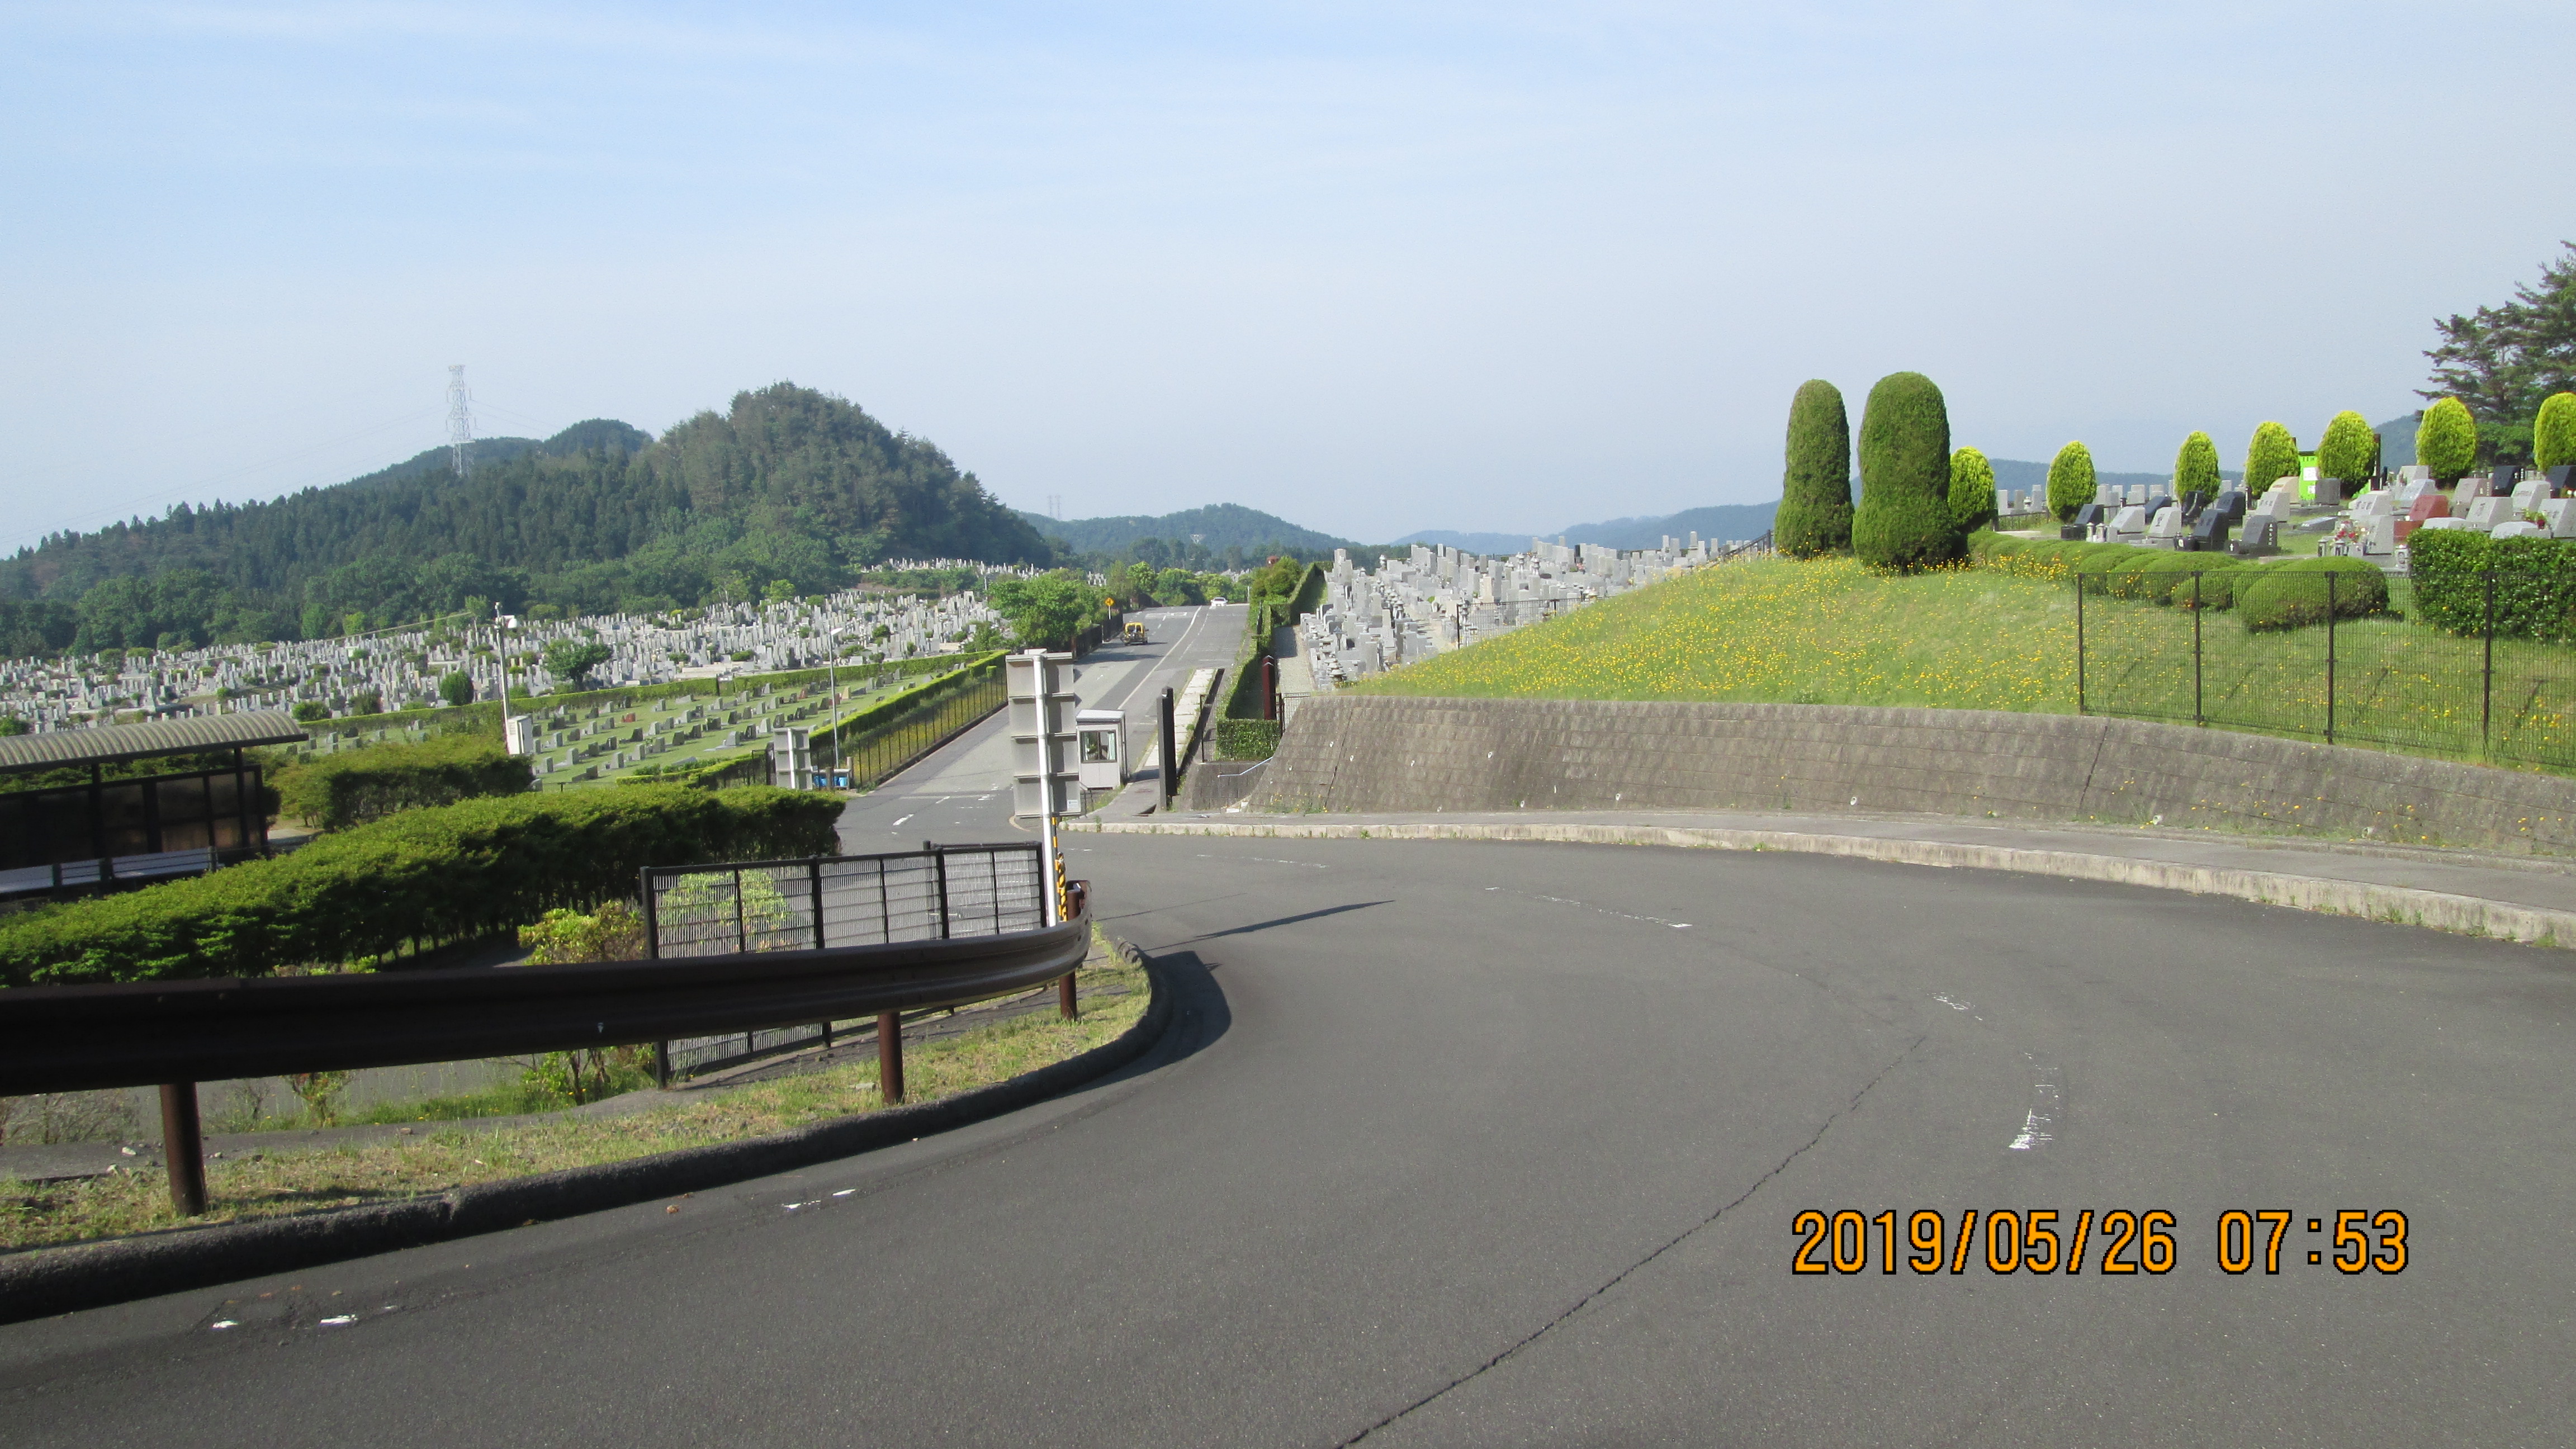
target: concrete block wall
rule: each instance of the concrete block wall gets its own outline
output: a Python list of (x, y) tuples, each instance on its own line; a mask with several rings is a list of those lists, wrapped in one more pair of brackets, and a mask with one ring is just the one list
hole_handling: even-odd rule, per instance
[(2576, 781), (2546, 775), (2199, 728), (2095, 717), (1898, 708), (1726, 703), (1439, 699), (1335, 694), (1314, 698), (1291, 724), (1251, 801), (1261, 811), (1389, 812), (1658, 809), (1917, 812), (2009, 819), (2117, 822), (2378, 840), (2543, 854), (2576, 853)]

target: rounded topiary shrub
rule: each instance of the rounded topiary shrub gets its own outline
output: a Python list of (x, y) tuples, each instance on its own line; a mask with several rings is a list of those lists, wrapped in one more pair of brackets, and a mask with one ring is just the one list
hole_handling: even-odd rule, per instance
[(2323, 623), (2328, 617), (2355, 618), (2386, 611), (2389, 597), (2385, 573), (2364, 559), (2324, 557), (2259, 566), (2249, 571), (2251, 577), (2237, 582), (2234, 607), (2249, 631), (2258, 632), (2293, 629)]
[(2534, 427), (2534, 453), (2536, 466), (2545, 469), (2562, 465), (2576, 464), (2576, 392), (2559, 392), (2545, 399), (2537, 412)]
[[(2188, 563), (2171, 574), (2165, 601), (2172, 606), (2186, 609), (2227, 610), (2234, 605), (2236, 584), (2247, 574), (2244, 562), (2231, 555), (2207, 553), (2177, 555)], [(2194, 573), (2200, 575), (2195, 593)]]
[(1810, 558), (1851, 547), (1853, 519), (1850, 430), (1842, 394), (1830, 381), (1809, 380), (1794, 395), (1788, 424), (1783, 494), (1773, 522), (1775, 547), (1794, 558)]
[(2096, 469), (2087, 446), (2080, 441), (2071, 441), (2058, 451), (2048, 469), (2046, 487), (2047, 502), (2052, 513), (2061, 523), (2071, 521), (2078, 510), (2094, 501), (2098, 488)]
[(1901, 372), (1884, 377), (1871, 389), (1858, 437), (1863, 494), (1853, 516), (1852, 548), (1861, 560), (1876, 567), (1910, 570), (1956, 560), (1962, 552), (1962, 531), (1954, 524), (1949, 507), (1950, 439), (1945, 401), (1936, 385), (1921, 373)]
[(1948, 489), (1948, 502), (1953, 525), (1964, 535), (1991, 524), (1998, 516), (1996, 501), (1997, 484), (1991, 463), (1978, 448), (1962, 446), (1951, 455)]
[(2213, 497), (2221, 490), (2223, 482), (2214, 441), (2206, 432), (2194, 431), (2185, 440), (2178, 453), (2172, 482), (2178, 498)]
[(2361, 414), (2348, 410), (2337, 413), (2330, 421), (2317, 451), (2319, 478), (2336, 478), (2355, 485), (2370, 482), (2378, 472), (2380, 448), (2378, 436)]
[(2298, 478), (2302, 467), (2295, 437), (2280, 423), (2268, 420), (2258, 425), (2249, 443), (2243, 486), (2250, 497), (2259, 500), (2272, 483), (2282, 478)]
[(2455, 397), (2445, 397), (2426, 410), (2418, 427), (2416, 451), (2417, 462), (2427, 468), (2441, 485), (2448, 487), (2470, 471), (2476, 461), (2477, 441), (2475, 420), (2464, 403)]

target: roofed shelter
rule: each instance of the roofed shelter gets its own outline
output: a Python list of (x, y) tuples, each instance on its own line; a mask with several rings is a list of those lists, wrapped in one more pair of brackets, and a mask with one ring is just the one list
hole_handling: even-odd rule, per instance
[[(267, 821), (260, 769), (243, 753), (251, 747), (304, 741), (306, 731), (286, 713), (262, 712), (223, 714), (0, 737), (0, 774), (87, 767), (88, 782), (0, 793), (0, 898), (83, 892), (211, 870), (219, 865), (268, 853)], [(107, 780), (103, 767), (156, 757), (230, 751), (229, 767)]]

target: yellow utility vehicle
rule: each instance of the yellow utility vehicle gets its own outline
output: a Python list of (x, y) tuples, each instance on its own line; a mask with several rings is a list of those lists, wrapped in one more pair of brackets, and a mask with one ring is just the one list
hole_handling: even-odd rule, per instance
[(1145, 626), (1140, 622), (1131, 622), (1126, 624), (1122, 639), (1123, 643), (1131, 645), (1142, 645), (1150, 642)]

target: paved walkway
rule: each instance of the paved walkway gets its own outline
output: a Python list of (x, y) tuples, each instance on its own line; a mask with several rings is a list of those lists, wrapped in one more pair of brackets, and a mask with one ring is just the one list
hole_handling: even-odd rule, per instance
[(2154, 828), (1988, 821), (1945, 816), (1852, 814), (1832, 816), (1750, 812), (1540, 812), (1278, 815), (1242, 811), (1086, 822), (1071, 827), (1114, 832), (1305, 838), (1464, 839), (1572, 842), (1816, 853), (1942, 867), (2004, 870), (2224, 895), (2289, 907), (2387, 920), (2519, 941), (2576, 947), (2576, 861), (2493, 856), (2460, 851)]

